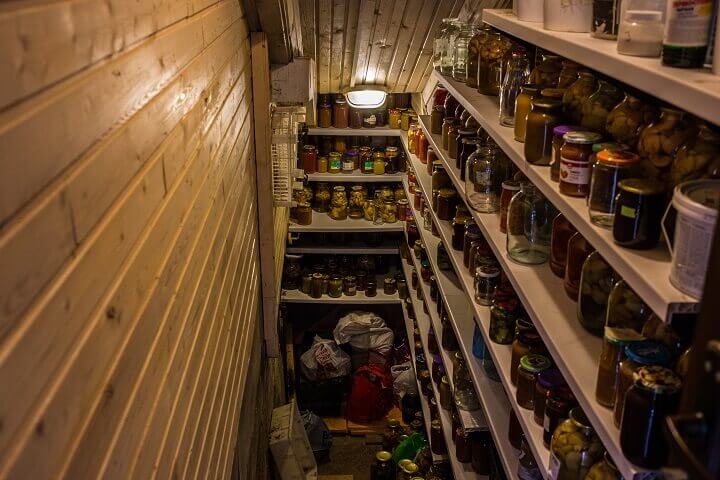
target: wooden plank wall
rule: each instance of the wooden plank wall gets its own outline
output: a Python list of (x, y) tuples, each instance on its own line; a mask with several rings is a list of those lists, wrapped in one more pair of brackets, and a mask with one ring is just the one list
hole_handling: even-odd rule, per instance
[(241, 408), (254, 398), (244, 395), (246, 377), (257, 378), (262, 362), (249, 362), (261, 352), (259, 329), (260, 290), (249, 34), (241, 2), (234, 0), (38, 0), (3, 2), (0, 11), (0, 479), (93, 478), (229, 478)]
[[(302, 0), (302, 7), (306, 13), (311, 10), (310, 5), (314, 1), (316, 15), (315, 22), (316, 43), (318, 52), (317, 65), (318, 93), (334, 93), (352, 85), (365, 84), (385, 85), (389, 90), (396, 92), (417, 92), (422, 89), (432, 69), (431, 57), (434, 37), (444, 17), (458, 17), (480, 22), (482, 8), (502, 8), (510, 4), (509, 0)], [(304, 26), (308, 24), (308, 20), (304, 19)], [(310, 43), (306, 38), (305, 45)]]

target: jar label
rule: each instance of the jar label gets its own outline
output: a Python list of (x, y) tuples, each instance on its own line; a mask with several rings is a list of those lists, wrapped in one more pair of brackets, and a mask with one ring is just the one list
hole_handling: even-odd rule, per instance
[(713, 0), (672, 0), (668, 3), (663, 44), (678, 47), (704, 47), (708, 42), (709, 28), (713, 11)]
[(354, 165), (353, 161), (347, 161), (343, 162), (343, 170), (347, 171), (351, 171), (354, 170)]
[(561, 157), (560, 170), (560, 180), (565, 183), (580, 185), (587, 185), (589, 182), (589, 170), (587, 162), (578, 162), (570, 160), (565, 157)]
[(629, 206), (622, 205), (620, 209), (620, 214), (625, 217), (633, 219), (637, 218), (636, 217), (636, 209)]
[(330, 160), (330, 169), (333, 170), (340, 170), (342, 167), (342, 160), (339, 160), (334, 159)]
[(374, 166), (374, 161), (372, 160), (368, 161), (365, 161), (364, 164), (364, 169), (367, 171), (372, 171)]

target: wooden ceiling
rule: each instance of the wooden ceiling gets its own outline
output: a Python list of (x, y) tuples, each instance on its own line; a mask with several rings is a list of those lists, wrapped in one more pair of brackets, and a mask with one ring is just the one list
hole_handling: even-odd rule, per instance
[(305, 55), (316, 57), (318, 85), (319, 94), (337, 92), (352, 85), (369, 84), (384, 85), (393, 92), (415, 92), (421, 90), (432, 69), (432, 54), (433, 40), (443, 18), (456, 17), (480, 21), (482, 8), (504, 8), (510, 4), (510, 0), (300, 0), (300, 9), (303, 20), (303, 48)]

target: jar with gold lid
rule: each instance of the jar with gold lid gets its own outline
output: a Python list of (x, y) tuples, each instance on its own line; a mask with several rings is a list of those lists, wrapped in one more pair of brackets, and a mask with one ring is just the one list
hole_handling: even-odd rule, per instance
[(601, 138), (600, 134), (592, 132), (572, 131), (564, 134), (563, 138), (564, 142), (561, 148), (560, 155), (560, 164), (559, 191), (566, 195), (580, 197), (587, 196), (590, 188), (590, 157), (592, 153), (592, 145), (598, 142)]
[(560, 123), (562, 112), (562, 103), (556, 99), (552, 99), (541, 97), (532, 100), (531, 110), (527, 116), (527, 122), (524, 149), (524, 153), (526, 161), (534, 165), (549, 165), (552, 157), (552, 132), (554, 127)]

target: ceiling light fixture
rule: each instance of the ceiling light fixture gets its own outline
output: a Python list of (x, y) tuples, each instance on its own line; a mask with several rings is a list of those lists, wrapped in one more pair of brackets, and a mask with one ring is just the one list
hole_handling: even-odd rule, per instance
[(345, 93), (345, 96), (349, 105), (354, 108), (367, 109), (377, 108), (383, 105), (386, 99), (387, 93), (384, 87), (376, 85), (367, 85), (363, 86), (357, 86), (353, 87)]

